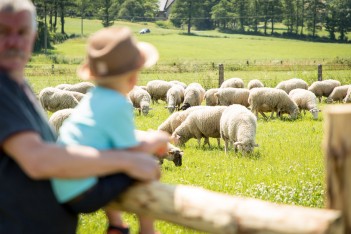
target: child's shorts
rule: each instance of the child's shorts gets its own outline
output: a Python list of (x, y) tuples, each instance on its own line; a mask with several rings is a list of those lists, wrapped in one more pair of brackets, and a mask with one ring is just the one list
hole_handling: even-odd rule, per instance
[(116, 174), (104, 177), (100, 177), (97, 183), (93, 187), (69, 201), (63, 204), (67, 209), (76, 214), (81, 213), (90, 213), (96, 211), (101, 208), (105, 206), (110, 202), (116, 199), (123, 192), (135, 182), (135, 180), (123, 173)]

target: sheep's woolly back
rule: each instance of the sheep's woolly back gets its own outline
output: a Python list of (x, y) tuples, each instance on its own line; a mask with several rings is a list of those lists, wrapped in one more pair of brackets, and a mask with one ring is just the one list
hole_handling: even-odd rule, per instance
[(43, 108), (48, 111), (55, 112), (59, 110), (71, 108), (74, 108), (77, 104), (78, 106), (79, 100), (74, 96), (77, 94), (70, 92), (72, 91), (63, 90), (51, 87), (48, 87), (41, 90), (38, 96), (40, 102)]
[(59, 110), (52, 114), (50, 118), (49, 117), (49, 122), (54, 129), (57, 134), (59, 134), (59, 130), (63, 123), (71, 114), (73, 110), (72, 108), (68, 108), (70, 109), (65, 109)]
[(298, 112), (298, 108), (297, 104), (293, 101), (291, 99), (286, 92), (280, 89), (273, 88), (269, 88), (263, 87), (265, 88), (257, 88), (250, 90), (250, 92), (248, 100), (251, 107), (252, 112), (254, 112), (257, 117), (258, 112), (274, 112), (289, 113), (292, 119), (296, 119)]
[(239, 145), (237, 147), (246, 153), (251, 153), (256, 145), (255, 141), (257, 124), (257, 120), (253, 113), (243, 106), (242, 105), (234, 104), (225, 109), (220, 119), (220, 133), (225, 142), (225, 152), (228, 148), (228, 143), (231, 142), (235, 145)]
[(250, 91), (248, 89), (238, 88), (220, 88), (217, 93), (214, 94), (218, 99), (219, 104), (222, 105), (228, 106), (234, 104), (239, 104), (244, 106), (247, 107), (249, 106), (248, 99)]
[(244, 88), (244, 83), (242, 79), (240, 78), (230, 78), (226, 80), (221, 84), (220, 88), (228, 88), (230, 87), (235, 88)]
[(150, 109), (151, 96), (150, 95), (147, 91), (137, 86), (135, 86), (128, 94), (128, 96), (133, 105), (133, 107), (137, 108), (145, 115), (147, 115)]
[[(201, 105), (202, 102), (205, 94), (205, 91), (201, 85), (197, 83), (192, 83), (188, 85), (184, 92), (184, 99), (182, 109), (184, 110), (191, 106), (196, 106)], [(186, 107), (186, 108), (183, 107), (187, 106)]]
[(290, 90), (289, 96), (298, 106), (300, 110), (306, 110), (311, 112), (315, 120), (316, 119), (318, 118), (318, 113), (319, 111), (317, 103), (317, 99), (316, 95), (312, 92), (308, 90), (302, 89), (295, 89), (291, 91)]
[(329, 80), (317, 81), (313, 82), (309, 88), (307, 89), (310, 91), (314, 93), (319, 99), (320, 102), (323, 95), (324, 97), (328, 97), (332, 92), (334, 88), (340, 86), (341, 84), (339, 81), (330, 79)]
[(89, 82), (79, 82), (81, 83), (71, 84), (61, 84), (56, 86), (55, 88), (58, 88), (63, 90), (79, 92), (80, 93), (86, 94), (90, 88), (95, 87), (95, 85)]
[(176, 84), (175, 84), (168, 90), (166, 95), (167, 97), (166, 99), (167, 103), (167, 107), (170, 113), (172, 113), (176, 110), (175, 109), (179, 110), (180, 106), (182, 103), (184, 99), (184, 90), (183, 86)]
[(215, 106), (219, 104), (218, 101), (218, 99), (214, 94), (220, 89), (216, 88), (210, 88), (212, 89), (208, 89), (205, 93), (204, 98), (206, 102), (206, 105), (209, 106)]
[(160, 100), (166, 101), (166, 96), (167, 92), (173, 85), (172, 83), (162, 80), (151, 80), (153, 81), (149, 81), (146, 86), (147, 90), (150, 95), (153, 102), (158, 102), (156, 101)]
[(335, 87), (331, 93), (326, 100), (327, 103), (337, 102), (337, 101), (341, 102), (346, 97), (348, 90), (350, 86), (351, 85), (341, 85), (343, 86), (339, 86)]
[(248, 88), (249, 90), (253, 88), (257, 88), (264, 87), (264, 85), (261, 81), (257, 79), (252, 79), (254, 80), (250, 80), (248, 84)]
[(350, 103), (351, 101), (351, 84), (350, 87), (349, 87), (346, 95), (344, 99), (343, 100), (344, 103)]
[(174, 130), (173, 134), (174, 138), (179, 136), (179, 144), (183, 145), (191, 138), (195, 138), (198, 140), (199, 146), (201, 138), (210, 138), (208, 137), (216, 138), (220, 138), (220, 126), (219, 124), (222, 113), (227, 107), (225, 106), (206, 106), (204, 107), (192, 112), (188, 116), (181, 125)]
[(181, 86), (185, 89), (187, 86), (185, 83), (177, 80), (171, 80), (173, 81), (169, 81), (169, 83), (174, 84), (180, 85)]
[(291, 90), (299, 88), (304, 89), (308, 89), (308, 85), (307, 82), (299, 78), (293, 78), (288, 80), (282, 81), (276, 86), (277, 89), (281, 89), (285, 91), (288, 95)]

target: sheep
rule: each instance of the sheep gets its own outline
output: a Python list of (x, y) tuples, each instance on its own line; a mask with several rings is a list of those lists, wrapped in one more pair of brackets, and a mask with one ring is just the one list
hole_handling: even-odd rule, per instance
[(288, 80), (282, 81), (276, 86), (277, 89), (281, 89), (284, 90), (288, 95), (290, 91), (297, 88), (306, 89), (307, 91), (308, 87), (308, 83), (303, 80), (298, 78), (293, 78)]
[(85, 94), (87, 93), (90, 88), (95, 87), (95, 85), (89, 82), (79, 82), (81, 83), (71, 84), (61, 84), (56, 86), (55, 88), (56, 88), (69, 91), (74, 91), (79, 92)]
[(155, 102), (158, 103), (158, 100), (162, 100), (166, 102), (166, 96), (167, 92), (173, 85), (172, 83), (162, 80), (151, 80), (153, 81), (149, 81), (146, 86), (147, 90), (151, 97), (153, 105)]
[(253, 87), (254, 88), (264, 87), (264, 85), (261, 81), (257, 79), (252, 79), (254, 80), (250, 80), (248, 84), (248, 88), (250, 91)]
[(314, 120), (318, 119), (318, 113), (321, 111), (318, 109), (317, 102), (317, 98), (315, 94), (309, 90), (303, 89), (298, 88), (298, 89), (291, 90), (289, 93), (289, 97), (298, 105), (300, 111), (303, 110), (305, 115), (306, 110), (310, 111), (313, 116)]
[(323, 97), (328, 97), (332, 92), (334, 88), (340, 86), (341, 84), (339, 81), (330, 79), (329, 80), (317, 81), (313, 82), (309, 88), (307, 89), (312, 92), (318, 97), (319, 101), (320, 103), (322, 98)]
[(79, 103), (79, 100), (76, 98), (77, 92), (73, 92), (65, 90), (63, 90), (51, 87), (48, 87), (41, 90), (38, 96), (38, 98), (41, 104), (44, 109), (51, 112), (55, 112), (62, 109), (73, 108)]
[(65, 120), (70, 116), (73, 111), (73, 108), (67, 108), (69, 109), (65, 109), (59, 110), (53, 113), (49, 119), (49, 122), (53, 128), (56, 133), (59, 134), (59, 130)]
[(351, 84), (350, 87), (349, 87), (346, 95), (344, 99), (343, 100), (344, 103), (350, 103), (351, 101)]
[(151, 97), (149, 93), (143, 89), (139, 87), (134, 87), (128, 94), (128, 96), (133, 105), (134, 108), (138, 109), (139, 115), (141, 115), (141, 111), (145, 117), (146, 116), (152, 108), (150, 108)]
[(285, 113), (285, 112), (289, 113), (292, 119), (296, 119), (299, 112), (297, 104), (290, 98), (286, 92), (280, 89), (262, 87), (264, 88), (257, 88), (250, 90), (250, 92), (248, 100), (252, 111), (257, 117), (259, 112), (266, 118), (265, 114), (262, 112), (267, 112), (271, 111), (271, 117), (273, 117), (274, 112), (277, 111), (277, 117), (281, 113)]
[(221, 84), (220, 88), (226, 88), (230, 87), (235, 88), (244, 88), (244, 83), (242, 79), (240, 78), (230, 78), (226, 80)]
[(164, 108), (167, 108), (170, 114), (174, 112), (176, 108), (178, 110), (180, 109), (180, 105), (183, 103), (184, 99), (184, 90), (183, 86), (176, 84), (175, 83), (167, 92), (166, 96), (167, 106)]
[(257, 123), (257, 119), (254, 114), (245, 107), (241, 105), (237, 104), (233, 104), (224, 110), (220, 119), (220, 133), (221, 137), (225, 142), (225, 154), (228, 150), (228, 142), (233, 143), (235, 153), (238, 149), (244, 153), (251, 153), (254, 149), (254, 147), (259, 147), (255, 142)]
[(185, 110), (191, 106), (196, 106), (201, 105), (202, 102), (205, 94), (205, 91), (201, 85), (197, 83), (192, 83), (188, 85), (184, 92), (184, 99), (183, 104), (181, 108), (183, 110)]
[(220, 89), (216, 88), (210, 88), (212, 89), (208, 89), (205, 93), (204, 98), (206, 102), (206, 105), (209, 106), (215, 106), (219, 104), (218, 99), (214, 94)]
[(204, 145), (207, 144), (210, 146), (209, 137), (217, 138), (218, 147), (220, 144), (220, 118), (223, 111), (228, 107), (224, 106), (207, 106), (192, 112), (174, 131), (172, 135), (177, 142), (176, 145), (182, 146), (191, 138), (196, 138), (200, 147), (201, 143), (201, 138), (204, 137), (205, 139)]
[(185, 90), (187, 86), (184, 82), (183, 82), (176, 80), (171, 80), (173, 81), (169, 81), (169, 83), (174, 84), (181, 85)]
[(178, 167), (178, 166), (182, 166), (182, 160), (184, 152), (180, 149), (174, 145), (170, 143), (168, 143), (168, 150), (166, 154), (164, 155), (159, 156), (159, 161), (162, 166), (164, 159), (166, 159), (169, 161), (173, 161), (174, 165)]
[(335, 87), (331, 93), (325, 101), (327, 103), (332, 103), (337, 101), (341, 102), (346, 97), (348, 90), (350, 86), (351, 85), (341, 85), (343, 86), (339, 86)]
[(236, 88), (222, 88), (217, 90), (219, 91), (213, 95), (218, 98), (219, 105), (223, 105), (228, 106), (234, 104), (240, 104), (246, 107), (248, 107), (249, 106), (248, 99), (250, 91), (248, 89)]

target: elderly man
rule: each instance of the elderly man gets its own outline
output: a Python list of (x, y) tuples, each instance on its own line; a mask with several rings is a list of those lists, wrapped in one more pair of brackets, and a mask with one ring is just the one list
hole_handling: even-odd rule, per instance
[(49, 178), (79, 178), (91, 176), (103, 176), (115, 173), (122, 172), (138, 180), (147, 181), (158, 179), (160, 172), (158, 164), (149, 154), (134, 152), (112, 150), (108, 151), (99, 151), (91, 147), (81, 146), (60, 147), (54, 143), (56, 138), (47, 122), (45, 115), (28, 85), (24, 76), (24, 70), (31, 54), (36, 35), (36, 15), (35, 8), (30, 0), (0, 0), (0, 116), (0, 233), (21, 234), (19, 233), (34, 234), (67, 234), (76, 232), (77, 220), (77, 214), (71, 213), (57, 202), (52, 191)]

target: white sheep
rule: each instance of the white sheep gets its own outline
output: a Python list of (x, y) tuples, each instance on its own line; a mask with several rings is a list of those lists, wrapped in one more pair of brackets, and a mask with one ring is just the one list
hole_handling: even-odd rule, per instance
[(61, 84), (56, 86), (55, 88), (58, 88), (64, 90), (80, 92), (81, 93), (86, 94), (90, 88), (95, 87), (95, 85), (89, 82), (79, 82), (81, 83), (71, 84)]
[(205, 93), (204, 98), (207, 106), (215, 106), (219, 104), (218, 99), (214, 94), (218, 91), (218, 88), (210, 88), (212, 89), (208, 89)]
[(320, 103), (322, 98), (323, 97), (328, 97), (332, 92), (334, 88), (340, 86), (341, 84), (339, 81), (330, 79), (329, 80), (317, 81), (313, 82), (308, 89), (308, 90), (312, 92), (318, 97), (319, 101)]
[(344, 99), (343, 100), (344, 103), (350, 103), (351, 101), (351, 84), (350, 87), (349, 87), (346, 95)]
[(288, 95), (291, 90), (299, 88), (308, 90), (308, 86), (307, 82), (299, 78), (293, 78), (288, 80), (282, 81), (276, 86), (277, 89), (281, 89), (285, 91)]
[(248, 99), (250, 91), (248, 89), (238, 88), (220, 88), (217, 93), (213, 94), (218, 98), (219, 105), (223, 105), (228, 106), (234, 104), (239, 104), (244, 106), (247, 107), (249, 106)]
[(299, 109), (304, 111), (304, 115), (306, 112), (306, 110), (310, 112), (313, 116), (314, 119), (318, 119), (318, 114), (320, 111), (318, 108), (316, 95), (312, 92), (308, 90), (304, 89), (295, 89), (290, 91), (289, 96), (294, 102), (298, 105)]
[(205, 94), (205, 89), (198, 83), (192, 83), (188, 85), (184, 92), (184, 99), (183, 104), (181, 108), (183, 110), (185, 110), (191, 106), (196, 106), (201, 105), (202, 102)]
[(166, 96), (167, 92), (173, 85), (173, 84), (167, 81), (161, 80), (151, 80), (153, 81), (149, 81), (146, 86), (147, 90), (151, 97), (152, 101), (152, 103), (158, 103), (158, 100), (162, 100), (166, 102)]
[(220, 88), (228, 88), (230, 87), (235, 88), (244, 88), (244, 83), (242, 79), (240, 78), (230, 78), (226, 80), (221, 84)]
[(257, 79), (252, 79), (254, 80), (250, 80), (248, 84), (248, 88), (249, 90), (253, 88), (265, 87), (264, 86), (264, 85), (261, 81)]
[(245, 107), (237, 104), (233, 104), (224, 110), (220, 119), (220, 133), (221, 137), (225, 142), (225, 154), (228, 150), (228, 144), (231, 143), (233, 144), (236, 153), (238, 149), (244, 153), (249, 153), (253, 152), (254, 148), (258, 146), (255, 142), (257, 123), (257, 119), (254, 114)]
[(184, 153), (182, 150), (170, 143), (168, 143), (168, 150), (166, 154), (164, 155), (159, 156), (160, 165), (161, 164), (163, 164), (164, 159), (168, 159), (166, 160), (171, 161), (176, 165), (174, 166), (182, 166), (182, 160)]
[(201, 138), (205, 138), (204, 144), (208, 144), (210, 147), (209, 137), (213, 138), (217, 138), (218, 146), (220, 146), (220, 140), (219, 142), (220, 134), (220, 118), (223, 111), (228, 107), (224, 106), (205, 106), (205, 107), (192, 112), (189, 115), (180, 126), (175, 129), (172, 135), (177, 141), (177, 145), (183, 145), (191, 138), (197, 139), (199, 147), (201, 144)]
[(342, 102), (345, 97), (346, 97), (348, 90), (350, 86), (351, 85), (341, 85), (343, 86), (338, 86), (334, 88), (332, 92), (328, 97), (326, 100), (326, 103), (340, 102)]
[(73, 108), (67, 108), (69, 109), (65, 109), (59, 110), (53, 113), (49, 119), (49, 122), (57, 134), (59, 134), (59, 130), (65, 120), (70, 116), (73, 111)]
[(299, 112), (297, 104), (290, 98), (286, 92), (280, 89), (273, 88), (269, 88), (263, 87), (265, 88), (257, 88), (250, 90), (250, 92), (248, 100), (252, 111), (257, 117), (259, 112), (266, 118), (264, 112), (272, 112), (271, 116), (272, 118), (275, 111), (278, 115), (285, 113), (289, 113), (292, 119), (296, 119)]
[(134, 108), (138, 109), (139, 113), (140, 116), (141, 112), (146, 116), (152, 108), (150, 108), (151, 97), (149, 93), (145, 90), (141, 88), (136, 86), (128, 93), (128, 96), (133, 105)]
[(187, 86), (185, 83), (177, 80), (171, 80), (173, 81), (169, 81), (169, 83), (174, 84), (180, 85), (185, 89)]
[(179, 110), (182, 103), (183, 103), (184, 99), (184, 90), (183, 86), (176, 84), (175, 84), (167, 91), (166, 98), (167, 106), (164, 108), (167, 108), (169, 112), (169, 113), (173, 113), (175, 110)]
[(79, 103), (79, 98), (76, 98), (77, 94), (77, 92), (73, 92), (65, 90), (63, 90), (51, 87), (46, 87), (39, 92), (38, 98), (41, 104), (44, 109), (51, 112), (55, 112), (62, 109), (73, 108)]

